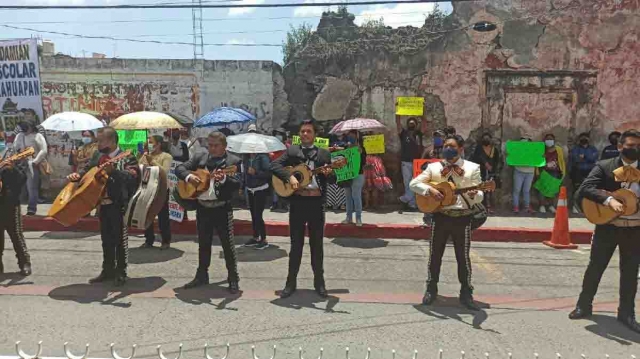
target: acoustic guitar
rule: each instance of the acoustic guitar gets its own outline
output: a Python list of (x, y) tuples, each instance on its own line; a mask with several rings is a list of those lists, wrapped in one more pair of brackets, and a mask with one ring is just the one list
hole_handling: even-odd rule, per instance
[(49, 211), (48, 216), (67, 227), (76, 224), (83, 217), (89, 214), (98, 205), (104, 194), (108, 178), (108, 174), (104, 171), (104, 167), (117, 162), (131, 155), (131, 151), (125, 151), (98, 166), (91, 168), (78, 182), (70, 182), (59, 194), (54, 201)]
[(425, 196), (417, 194), (416, 197), (416, 203), (420, 211), (424, 213), (435, 213), (442, 209), (443, 207), (450, 206), (456, 203), (457, 195), (463, 194), (472, 191), (477, 190), (491, 192), (496, 189), (496, 184), (492, 179), (475, 186), (463, 188), (456, 188), (455, 184), (450, 182), (432, 183), (434, 182), (428, 184), (433, 187), (441, 193), (442, 193), (444, 198), (440, 201), (433, 196)]
[[(305, 164), (300, 164), (296, 166), (291, 166), (283, 168), (289, 173), (289, 177), (293, 176), (299, 181), (299, 188), (305, 188), (311, 183), (313, 175), (316, 175), (326, 168), (338, 169), (346, 166), (347, 162), (346, 158), (338, 158), (330, 164), (312, 170)], [(282, 181), (279, 177), (273, 175), (272, 178), (273, 188), (280, 197), (289, 197), (297, 191), (291, 187), (290, 183)]]
[(197, 186), (184, 180), (179, 180), (177, 186), (179, 196), (185, 200), (195, 199), (203, 193), (209, 190), (210, 186), (211, 175), (215, 172), (223, 172), (226, 176), (231, 176), (237, 174), (237, 166), (233, 166), (209, 172), (207, 169), (198, 169), (190, 173), (194, 175), (202, 181)]
[[(30, 147), (26, 148), (22, 151), (5, 159), (0, 162), (0, 169), (1, 169), (15, 162), (25, 159), (34, 155), (35, 151), (33, 147)], [(0, 180), (0, 192), (2, 189), (2, 183)], [(38, 170), (37, 168), (33, 170)]]
[(152, 224), (155, 218), (162, 209), (167, 200), (168, 186), (167, 175), (163, 168), (159, 166), (150, 166), (140, 165), (142, 175), (141, 184), (136, 192), (129, 202), (127, 210), (124, 218), (128, 226), (139, 229), (146, 229)]
[(612, 193), (604, 191), (608, 196), (611, 196), (623, 204), (624, 208), (623, 213), (616, 213), (609, 207), (595, 202), (585, 198), (582, 199), (581, 205), (586, 218), (592, 223), (598, 225), (602, 225), (610, 222), (621, 216), (627, 216), (635, 214), (638, 210), (638, 199), (633, 191), (626, 189), (620, 189)]

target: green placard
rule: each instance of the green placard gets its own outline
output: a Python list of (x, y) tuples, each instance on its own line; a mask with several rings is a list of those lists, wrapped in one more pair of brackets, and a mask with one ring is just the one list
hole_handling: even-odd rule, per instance
[(359, 175), (359, 172), (361, 164), (361, 156), (358, 147), (353, 147), (348, 149), (334, 152), (331, 153), (332, 160), (341, 157), (345, 158), (347, 162), (346, 166), (338, 169), (335, 169), (334, 172), (337, 178), (337, 182), (346, 181), (355, 178)]
[(147, 142), (147, 130), (117, 130), (118, 136), (118, 144), (121, 149), (125, 151), (128, 150), (132, 151), (132, 153), (137, 154), (138, 146), (139, 143), (143, 143), (143, 144)]
[[(327, 138), (316, 137), (314, 141), (314, 144), (319, 148), (328, 148), (329, 146), (329, 139)], [(300, 145), (301, 143), (300, 137), (296, 135), (292, 136), (292, 144), (295, 145)]]
[(546, 160), (544, 155), (545, 151), (545, 144), (541, 142), (508, 141), (506, 144), (507, 164), (510, 166), (542, 167), (546, 165)]
[(542, 170), (538, 179), (533, 186), (535, 188), (545, 197), (550, 198), (555, 198), (559, 191), (563, 181), (562, 177), (559, 179), (552, 176), (547, 172)]

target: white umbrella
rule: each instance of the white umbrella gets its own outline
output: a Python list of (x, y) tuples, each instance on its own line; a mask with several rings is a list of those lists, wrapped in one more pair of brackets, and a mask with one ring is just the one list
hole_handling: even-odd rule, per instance
[(100, 120), (89, 114), (77, 112), (63, 112), (51, 116), (41, 123), (41, 126), (46, 130), (67, 132), (91, 130), (104, 127), (104, 125)]
[(268, 153), (280, 151), (286, 149), (286, 146), (276, 137), (253, 133), (246, 133), (244, 134), (236, 135), (227, 137), (227, 150), (231, 152), (242, 154), (261, 153)]

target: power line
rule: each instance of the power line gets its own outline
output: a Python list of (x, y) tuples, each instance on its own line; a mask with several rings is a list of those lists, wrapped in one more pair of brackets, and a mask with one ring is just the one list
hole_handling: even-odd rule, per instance
[[(441, 0), (374, 0), (372, 1), (366, 1), (343, 3), (329, 2), (307, 3), (285, 3), (263, 4), (205, 4), (201, 5), (185, 4), (153, 5), (155, 4), (146, 5), (142, 4), (130, 5), (38, 5), (0, 5), (0, 9), (27, 10), (72, 9), (96, 10), (97, 9), (178, 9), (191, 9), (195, 7), (202, 8), (222, 8), (226, 9), (233, 8), (266, 8), (299, 7), (321, 7), (347, 5), (352, 6), (367, 5), (400, 4), (431, 3), (445, 2)], [(454, 2), (474, 2), (478, 0), (457, 0)]]

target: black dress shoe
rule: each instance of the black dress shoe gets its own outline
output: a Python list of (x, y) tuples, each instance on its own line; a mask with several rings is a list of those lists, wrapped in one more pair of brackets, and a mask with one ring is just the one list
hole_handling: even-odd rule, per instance
[(327, 298), (328, 296), (328, 292), (325, 286), (324, 285), (320, 285), (315, 288), (315, 290), (319, 296), (323, 298)]
[(188, 289), (195, 288), (201, 286), (208, 285), (210, 280), (206, 279), (197, 278), (197, 276), (195, 279), (188, 283), (184, 285), (184, 289)]
[(433, 304), (436, 300), (437, 296), (437, 293), (426, 291), (423, 297), (422, 302), (423, 305), (429, 305)]
[(239, 291), (240, 290), (238, 281), (230, 281), (229, 283), (229, 287), (228, 289), (231, 294), (237, 294)]
[(621, 323), (629, 329), (637, 333), (640, 333), (640, 324), (636, 321), (635, 316), (636, 315), (621, 315), (619, 314), (617, 318)]
[(281, 298), (287, 298), (291, 296), (296, 290), (296, 287), (287, 285), (282, 291), (280, 295)]
[(460, 303), (466, 308), (473, 311), (479, 311), (481, 310), (479, 306), (477, 305), (473, 299), (473, 297), (469, 295), (470, 296), (466, 296), (460, 297)]
[(104, 270), (98, 275), (98, 276), (89, 280), (89, 283), (92, 284), (97, 283), (101, 283), (110, 280), (114, 279), (114, 275), (111, 273)]
[(128, 279), (129, 278), (125, 275), (117, 275), (114, 280), (114, 284), (116, 287), (120, 287), (124, 286)]
[(591, 316), (592, 314), (592, 309), (590, 308), (582, 308), (578, 306), (576, 306), (576, 308), (568, 315), (569, 319), (574, 320), (587, 318)]
[(4, 268), (1, 258), (0, 260), (0, 274), (3, 274), (4, 272)]
[[(32, 273), (31, 264), (29, 263), (25, 263), (20, 269), (20, 274), (23, 276), (30, 276)], [(0, 272), (1, 274), (1, 270)]]

